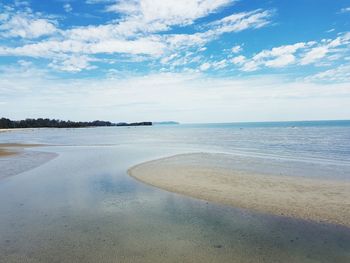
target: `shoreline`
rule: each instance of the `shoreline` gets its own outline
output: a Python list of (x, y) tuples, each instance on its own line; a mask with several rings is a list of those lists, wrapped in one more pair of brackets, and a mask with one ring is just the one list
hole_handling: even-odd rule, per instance
[(336, 224), (350, 227), (350, 182), (348, 181), (288, 176), (268, 175), (256, 173), (245, 172), (226, 167), (219, 166), (215, 160), (228, 157), (222, 154), (210, 154), (185, 154), (172, 156), (139, 164), (128, 169), (127, 173), (132, 177), (144, 183), (172, 192), (212, 202), (279, 216), (284, 216), (326, 223)]
[(31, 144), (13, 143), (0, 143), (0, 158), (3, 157), (5, 157), (17, 155), (21, 153), (25, 148), (29, 148), (43, 146), (39, 144)]
[(2, 157), (6, 157), (16, 155), (19, 153), (17, 152), (9, 151), (5, 149), (0, 148), (0, 158)]

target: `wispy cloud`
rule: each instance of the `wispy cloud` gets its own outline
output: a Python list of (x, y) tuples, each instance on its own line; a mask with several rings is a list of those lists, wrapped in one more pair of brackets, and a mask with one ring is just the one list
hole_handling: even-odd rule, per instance
[(339, 11), (342, 13), (346, 13), (350, 12), (350, 7), (346, 7), (344, 8), (343, 8)]
[(70, 3), (65, 3), (63, 6), (64, 10), (69, 13), (69, 11), (70, 13), (73, 9)]
[(318, 73), (304, 78), (308, 81), (319, 82), (325, 83), (323, 82), (329, 83), (346, 82), (350, 83), (350, 64), (344, 64), (334, 68), (324, 71)]
[[(204, 25), (198, 32), (184, 34), (165, 32), (173, 27), (189, 25), (199, 18), (204, 17), (236, 1), (226, 0), (157, 1), (142, 0), (140, 1), (118, 1), (107, 5), (107, 10), (122, 14), (121, 19), (100, 25), (88, 26), (82, 26), (64, 30), (59, 28), (57, 21), (41, 18), (39, 14), (33, 13), (30, 9), (20, 14), (26, 14), (20, 16), (19, 12), (8, 7), (7, 16), (1, 18), (6, 22), (2, 27), (3, 35), (10, 37), (20, 36), (30, 38), (45, 37), (33, 43), (14, 46), (0, 46), (0, 55), (7, 56), (23, 56), (48, 59), (52, 61), (51, 66), (55, 69), (78, 71), (92, 68), (91, 64), (95, 61), (94, 56), (99, 54), (116, 55), (124, 54), (138, 56), (148, 56), (149, 61), (159, 60), (163, 63), (170, 60), (171, 54), (178, 53), (180, 57), (184, 51), (188, 55), (188, 50), (195, 47), (203, 48), (207, 43), (216, 39), (223, 34), (243, 31), (243, 30), (260, 28), (270, 23), (273, 12), (268, 10), (257, 10), (233, 14)], [(69, 3), (64, 5), (65, 11), (71, 11), (71, 7)], [(240, 47), (236, 45), (234, 52), (239, 52)], [(224, 64), (219, 64), (212, 68), (220, 68)], [(72, 56), (72, 59), (67, 60), (67, 56)], [(182, 61), (190, 61), (183, 57)], [(70, 66), (74, 64), (79, 66)]]
[(250, 58), (247, 58), (243, 56), (236, 56), (231, 60), (234, 64), (239, 65), (242, 71), (255, 71), (264, 67), (273, 68), (280, 68), (292, 65), (306, 65), (318, 63), (322, 59), (323, 63), (331, 61), (335, 59), (340, 59), (343, 57), (337, 55), (350, 53), (350, 33), (344, 33), (333, 39), (324, 39), (319, 42), (313, 41), (305, 42), (301, 42), (289, 45), (280, 46), (267, 50), (263, 50), (256, 54)]

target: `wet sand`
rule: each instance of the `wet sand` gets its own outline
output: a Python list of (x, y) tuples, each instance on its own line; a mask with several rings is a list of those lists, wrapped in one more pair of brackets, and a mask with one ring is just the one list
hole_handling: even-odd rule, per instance
[(4, 144), (0, 144), (0, 157), (5, 157), (18, 154), (25, 148), (28, 148), (40, 146), (41, 145), (35, 144), (26, 144), (8, 143), (2, 143)]
[(7, 151), (9, 150), (3, 149), (0, 148), (0, 157), (4, 157), (14, 155), (18, 154), (16, 153), (18, 152)]
[(55, 153), (36, 151), (38, 150), (32, 151), (33, 150), (28, 151), (25, 149), (32, 148), (37, 148), (41, 146), (45, 146), (47, 145), (35, 144), (31, 144), (9, 143), (0, 144), (0, 179), (3, 179), (30, 170), (39, 166), (49, 161), (58, 155)]
[(225, 163), (229, 165), (229, 158), (235, 158), (222, 154), (184, 154), (143, 163), (133, 167), (128, 170), (129, 175), (145, 183), (173, 192), (213, 202), (256, 211), (266, 213), (340, 225), (350, 227), (350, 182), (345, 180), (334, 180), (314, 178), (270, 175), (240, 171), (216, 161), (225, 158)]

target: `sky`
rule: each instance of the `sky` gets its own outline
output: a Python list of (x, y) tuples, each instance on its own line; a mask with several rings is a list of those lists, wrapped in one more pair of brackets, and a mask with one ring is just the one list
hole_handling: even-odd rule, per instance
[(188, 123), (211, 122), (271, 121), (350, 119), (350, 0), (296, 0), (290, 1), (270, 0), (48, 0), (0, 0), (0, 117), (15, 119), (34, 118), (38, 117), (87, 121), (96, 119), (114, 121), (159, 121), (172, 120)]

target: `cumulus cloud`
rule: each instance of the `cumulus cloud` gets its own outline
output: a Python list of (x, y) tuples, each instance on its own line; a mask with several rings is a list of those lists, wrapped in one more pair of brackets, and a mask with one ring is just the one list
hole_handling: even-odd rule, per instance
[(57, 32), (56, 21), (50, 20), (45, 18), (41, 18), (31, 12), (30, 9), (25, 12), (12, 12), (9, 9), (0, 16), (0, 36), (4, 38), (9, 38), (16, 37), (32, 39), (41, 37), (51, 35)]

